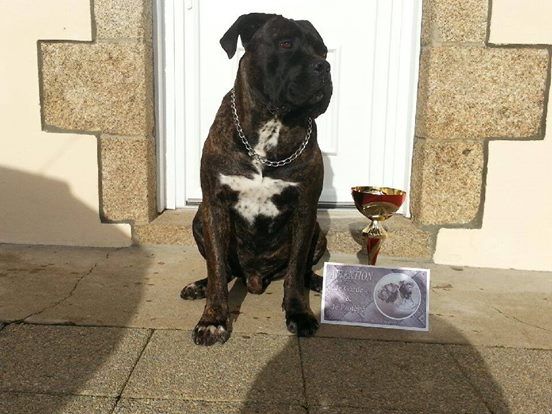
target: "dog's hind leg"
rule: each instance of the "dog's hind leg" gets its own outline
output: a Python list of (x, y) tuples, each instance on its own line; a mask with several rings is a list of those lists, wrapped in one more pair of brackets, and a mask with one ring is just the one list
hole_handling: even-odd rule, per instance
[[(181, 298), (187, 300), (201, 299), (205, 298), (207, 285), (207, 277), (196, 281), (185, 286), (180, 293)], [(202, 213), (202, 205), (200, 204), (192, 223), (192, 228), (193, 236), (196, 242), (199, 251), (202, 256), (205, 257), (205, 251), (203, 231), (203, 225), (201, 217)]]
[[(189, 284), (184, 287), (180, 293), (180, 297), (185, 300), (189, 300), (202, 299), (206, 297), (207, 282), (207, 278), (203, 278)], [(228, 283), (234, 278), (229, 272)]]
[(306, 275), (305, 276), (305, 287), (306, 287), (311, 290), (318, 293), (322, 292), (323, 280), (323, 278), (312, 271)]
[(190, 300), (201, 299), (205, 298), (206, 294), (207, 282), (207, 277), (202, 279), (198, 280), (187, 285), (183, 288), (180, 294), (180, 297), (185, 300)]
[(205, 244), (203, 232), (202, 208), (202, 204), (200, 204), (192, 222), (192, 230), (193, 236), (197, 246), (200, 253), (204, 258), (206, 257), (205, 250)]
[[(315, 228), (313, 239), (314, 252), (313, 255), (312, 265), (315, 265), (322, 258), (325, 253), (327, 249), (327, 240), (324, 234), (321, 230), (317, 221)], [(315, 273), (309, 269), (305, 277), (305, 286), (311, 290), (317, 292), (322, 292), (323, 278)]]

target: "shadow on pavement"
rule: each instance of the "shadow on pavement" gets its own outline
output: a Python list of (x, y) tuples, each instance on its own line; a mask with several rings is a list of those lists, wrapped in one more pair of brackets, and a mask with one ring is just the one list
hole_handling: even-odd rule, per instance
[[(266, 385), (271, 383), (274, 390), (286, 388), (275, 381), (280, 378), (283, 360), (289, 360), (291, 354), (299, 354), (305, 386), (304, 391), (307, 401), (297, 401), (286, 409), (279, 407), (276, 412), (298, 412), (299, 404), (310, 413), (359, 413), (511, 413), (500, 386), (495, 380), (476, 348), (469, 345), (449, 345), (414, 342), (373, 340), (349, 338), (351, 330), (368, 328), (355, 328), (343, 326), (332, 326), (332, 337), (318, 336), (304, 339), (290, 338), (284, 350), (271, 360), (257, 377), (248, 394), (248, 401), (258, 400), (261, 390), (266, 390)], [(462, 338), (461, 334), (453, 327), (448, 325), (452, 338)], [(250, 403), (243, 408), (242, 413), (255, 412)], [(359, 336), (357, 332), (351, 336)]]
[[(66, 326), (92, 320), (100, 327), (108, 317), (117, 326), (128, 326), (144, 297), (144, 288), (152, 282), (151, 268), (161, 263), (156, 255), (141, 248), (113, 249), (85, 249), (50, 246), (27, 248), (0, 244), (0, 321), (26, 320), (31, 315), (47, 315), (63, 306), (62, 319), (45, 321), (51, 326), (12, 323), (0, 330), (0, 412), (56, 413), (61, 412), (109, 412), (127, 381), (132, 370), (151, 334), (147, 329)], [(268, 392), (276, 392), (294, 374), (293, 383), (306, 385), (296, 393), (307, 398), (278, 396), (278, 400), (289, 401), (290, 412), (303, 412), (306, 406), (311, 413), (481, 413), (486, 412), (509, 413), (510, 409), (501, 389), (475, 347), (464, 345), (455, 346), (414, 342), (400, 336), (401, 341), (356, 339), (361, 328), (324, 326), (316, 337), (307, 339), (287, 338), (284, 348), (264, 366), (247, 392), (246, 400), (256, 403)], [(36, 196), (45, 191), (53, 196), (46, 202), (71, 205), (92, 221), (97, 215), (73, 197), (68, 187), (62, 183), (42, 177), (1, 169), (3, 196), (38, 203), (43, 201)], [(446, 333), (451, 342), (464, 344), (463, 335), (441, 318), (433, 317), (430, 322), (432, 328)], [(230, 304), (237, 318), (246, 293), (244, 285), (235, 283), (232, 288)], [(2, 209), (0, 214), (15, 214), (16, 210)], [(123, 284), (123, 289), (113, 290), (114, 283)], [(17, 194), (18, 188), (23, 191), (36, 194)], [(275, 412), (286, 412), (285, 407), (278, 407)], [(273, 309), (275, 314), (284, 316), (279, 309)], [(75, 319), (74, 315), (82, 315), (83, 321)], [(202, 350), (197, 352), (211, 353), (217, 350)], [(69, 224), (51, 222), (52, 226)], [(288, 368), (291, 360), (295, 368)]]
[[(114, 296), (98, 276), (109, 274), (113, 279), (132, 271), (134, 280), (143, 280), (156, 258), (142, 249), (87, 248), (51, 246), (31, 246), (0, 244), (0, 321), (9, 322), (0, 332), (0, 412), (12, 413), (105, 412), (116, 401), (92, 396), (118, 396), (150, 334), (149, 330), (131, 330), (123, 328), (104, 328), (67, 326), (80, 322), (71, 318), (71, 308), (81, 306), (74, 296), (85, 294), (91, 308), (90, 314), (105, 312), (106, 307), (120, 312), (118, 326), (122, 326), (133, 316), (142, 296), (142, 286), (130, 285), (124, 297)], [(87, 231), (97, 231), (99, 236), (113, 239), (115, 246), (129, 238), (113, 226), (105, 225), (101, 228), (97, 211), (93, 211), (73, 196), (69, 188), (64, 182), (0, 167), (0, 230), (6, 242), (14, 231), (28, 232), (30, 238), (34, 230), (42, 232), (57, 231), (62, 227), (71, 228), (76, 235), (82, 234), (85, 240)], [(53, 319), (40, 322), (51, 324), (47, 326), (19, 322), (47, 315), (61, 306), (69, 310), (61, 321)], [(117, 260), (118, 265), (113, 267), (112, 258), (127, 253), (129, 261)], [(67, 394), (89, 395), (87, 397), (72, 397)], [(36, 211), (35, 216), (28, 214), (32, 209)], [(25, 239), (26, 235), (22, 233), (18, 239)]]
[[(500, 386), (476, 347), (470, 345), (466, 337), (445, 319), (435, 315), (430, 315), (430, 328), (434, 337), (445, 338), (446, 343), (428, 342), (428, 333), (331, 325), (323, 324), (315, 337), (298, 339), (290, 336), (286, 345), (259, 373), (249, 391), (241, 412), (293, 413), (307, 411), (313, 413), (357, 414), (364, 413), (495, 413), (506, 414), (512, 412)], [(274, 401), (275, 397), (266, 395), (267, 389), (276, 392), (289, 388), (289, 375), (301, 375), (304, 379), (304, 401), (297, 401), (295, 396), (279, 396), (277, 400), (290, 402), (289, 406), (275, 406), (267, 410), (266, 405), (260, 410), (258, 403), (262, 404), (264, 394), (267, 401)], [(239, 319), (240, 307), (247, 294), (244, 284), (237, 280), (229, 293), (230, 309), (234, 310), (233, 320)], [(283, 376), (282, 367), (288, 364), (293, 355), (300, 355), (300, 361)], [(332, 259), (327, 251), (314, 270), (321, 274), (320, 264)], [(310, 301), (320, 301), (320, 296), (311, 292)], [(280, 309), (274, 309), (275, 313), (284, 321)], [(359, 259), (362, 263), (367, 258), (362, 254)], [(294, 370), (299, 365), (302, 372)]]

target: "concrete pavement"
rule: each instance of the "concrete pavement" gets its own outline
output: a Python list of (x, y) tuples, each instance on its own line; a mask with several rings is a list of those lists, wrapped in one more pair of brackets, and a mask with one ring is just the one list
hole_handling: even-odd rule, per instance
[[(204, 348), (193, 345), (190, 332), (202, 312), (203, 301), (187, 302), (178, 298), (181, 287), (204, 274), (205, 266), (194, 246), (105, 249), (10, 245), (0, 245), (0, 413), (437, 413), (552, 413), (552, 273), (451, 267), (382, 257), (381, 265), (431, 268), (430, 333), (323, 325), (315, 338), (297, 340), (286, 331), (281, 310), (282, 282), (274, 282), (263, 296), (248, 295), (240, 283), (233, 284), (230, 295), (233, 320), (233, 335), (226, 345)], [(333, 255), (324, 259), (349, 263), (363, 260), (355, 256)], [(313, 310), (320, 312), (320, 296), (310, 293)]]

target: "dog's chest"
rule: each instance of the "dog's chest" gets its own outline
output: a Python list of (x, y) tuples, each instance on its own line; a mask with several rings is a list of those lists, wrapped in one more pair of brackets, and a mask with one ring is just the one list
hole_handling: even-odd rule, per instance
[[(264, 176), (261, 163), (257, 160), (251, 160), (257, 172), (251, 176), (233, 175), (220, 174), (220, 183), (229, 187), (234, 191), (238, 193), (238, 199), (233, 208), (246, 220), (251, 224), (255, 223), (255, 218), (262, 215), (266, 217), (273, 218), (279, 215), (280, 211), (274, 202), (273, 197), (280, 194), (288, 187), (296, 186), (297, 183)], [(259, 129), (259, 139), (254, 149), (257, 154), (264, 157), (268, 149), (273, 148), (277, 145), (282, 125), (278, 120), (270, 120)]]

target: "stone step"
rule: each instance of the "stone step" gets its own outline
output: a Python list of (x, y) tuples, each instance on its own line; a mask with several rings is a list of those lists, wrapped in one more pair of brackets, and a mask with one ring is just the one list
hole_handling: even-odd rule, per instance
[[(434, 235), (417, 227), (409, 218), (397, 214), (385, 222), (384, 226), (388, 232), (388, 238), (383, 242), (381, 254), (385, 256), (428, 260), (432, 259), (434, 246)], [(318, 220), (322, 229), (326, 234), (328, 242), (328, 249), (333, 252), (352, 254), (362, 253), (363, 240), (362, 229), (369, 225), (369, 220), (365, 218), (358, 212), (352, 209), (330, 209), (318, 211)]]
[(195, 243), (192, 233), (192, 220), (198, 208), (185, 208), (187, 209), (166, 210), (150, 223), (146, 224), (137, 224), (134, 226), (133, 237), (135, 243), (142, 245), (194, 245)]
[[(192, 220), (196, 211), (195, 207), (175, 210), (167, 210), (150, 223), (135, 225), (133, 236), (135, 243), (142, 245), (195, 245), (191, 228)], [(319, 209), (318, 214), (318, 220), (323, 231), (327, 236), (329, 251), (349, 254), (362, 254), (362, 229), (368, 224), (368, 220), (361, 216), (355, 209)], [(432, 258), (434, 242), (434, 234), (419, 228), (409, 219), (401, 215), (397, 215), (384, 222), (389, 234), (388, 239), (384, 242), (381, 254), (385, 256), (411, 258), (428, 260)]]

